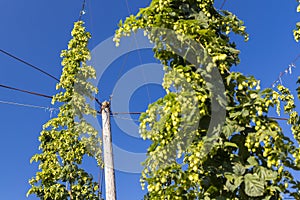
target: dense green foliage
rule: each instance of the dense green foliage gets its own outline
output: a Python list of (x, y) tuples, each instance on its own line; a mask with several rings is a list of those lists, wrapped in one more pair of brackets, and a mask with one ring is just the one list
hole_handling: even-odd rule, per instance
[[(148, 192), (147, 199), (282, 199), (284, 193), (300, 200), (300, 182), (295, 180), (289, 169), (300, 170), (300, 137), (299, 116), (295, 109), (294, 98), (287, 89), (279, 85), (277, 90), (260, 88), (259, 81), (252, 77), (245, 76), (238, 72), (230, 72), (231, 66), (239, 62), (239, 52), (229, 37), (229, 33), (233, 33), (248, 37), (242, 22), (234, 15), (227, 11), (220, 11), (215, 8), (213, 0), (153, 0), (149, 6), (140, 10), (137, 15), (128, 17), (124, 22), (120, 22), (120, 28), (116, 31), (115, 40), (118, 46), (121, 37), (130, 35), (132, 31), (143, 29), (155, 46), (153, 50), (156, 58), (160, 60), (164, 66), (165, 74), (163, 86), (168, 94), (149, 106), (148, 110), (141, 117), (140, 131), (143, 138), (151, 140), (147, 159), (144, 163), (145, 168), (142, 174), (142, 186), (147, 185)], [(224, 124), (214, 139), (212, 148), (207, 152), (205, 144), (209, 141), (207, 135), (212, 112), (211, 102), (212, 96), (209, 84), (197, 68), (190, 62), (178, 54), (166, 41), (166, 37), (158, 34), (153, 34), (153, 29), (169, 29), (178, 35), (176, 39), (182, 44), (181, 52), (187, 51), (185, 44), (188, 39), (192, 39), (202, 46), (211, 59), (209, 64), (220, 72), (225, 89), (226, 101), (226, 118)], [(277, 121), (267, 115), (275, 107), (279, 116), (282, 111), (289, 116), (288, 120), (295, 140), (288, 138), (283, 132)], [(196, 130), (185, 129), (187, 110), (191, 112), (190, 121), (200, 124)], [(170, 154), (170, 145), (175, 141), (184, 141), (187, 134), (193, 140), (188, 143), (178, 143), (174, 156)], [(294, 31), (295, 38), (299, 39), (299, 30)], [(187, 89), (186, 82), (192, 90)], [(194, 118), (195, 112), (198, 117)], [(196, 100), (191, 101), (191, 97)]]
[(97, 88), (87, 81), (90, 79), (95, 79), (96, 75), (94, 68), (86, 64), (87, 60), (90, 59), (90, 53), (87, 46), (90, 38), (90, 33), (86, 32), (82, 21), (76, 22), (72, 31), (72, 38), (69, 43), (67, 50), (62, 51), (61, 56), (63, 59), (62, 63), (63, 69), (61, 77), (56, 89), (61, 91), (53, 97), (52, 103), (59, 102), (60, 106), (58, 116), (49, 120), (44, 126), (39, 138), (40, 144), (39, 148), (42, 152), (33, 156), (31, 161), (39, 162), (39, 167), (40, 171), (37, 172), (35, 177), (30, 180), (31, 188), (27, 194), (36, 194), (40, 199), (49, 200), (84, 199), (100, 199), (98, 191), (98, 184), (94, 182), (92, 176), (80, 168), (84, 155), (95, 156), (100, 166), (101, 164), (101, 155), (99, 143), (98, 133), (84, 118), (85, 115), (96, 115), (96, 111), (92, 109), (86, 101), (86, 97), (93, 100), (93, 94), (97, 92)]

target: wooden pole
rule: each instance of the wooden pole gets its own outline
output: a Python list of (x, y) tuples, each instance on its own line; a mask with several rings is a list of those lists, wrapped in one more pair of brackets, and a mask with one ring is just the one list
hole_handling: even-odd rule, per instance
[(115, 178), (114, 169), (113, 153), (112, 148), (111, 126), (110, 121), (110, 103), (106, 101), (102, 103), (102, 115), (103, 135), (103, 144), (104, 164), (105, 182), (106, 200), (116, 200)]

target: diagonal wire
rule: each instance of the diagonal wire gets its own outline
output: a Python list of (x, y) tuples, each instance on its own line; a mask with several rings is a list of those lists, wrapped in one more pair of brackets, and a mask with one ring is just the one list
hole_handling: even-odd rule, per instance
[(85, 13), (86, 0), (83, 0), (83, 2), (82, 7), (80, 12), (79, 19), (77, 20), (81, 21), (82, 17)]
[(101, 196), (103, 192), (104, 178), (104, 168), (100, 169), (99, 184), (100, 194)]
[(8, 56), (14, 59), (19, 61), (20, 62), (21, 62), (26, 65), (34, 69), (39, 71), (44, 74), (52, 78), (57, 81), (59, 81), (59, 79), (45, 71), (38, 67), (32, 64), (31, 64), (24, 60), (6, 51), (2, 49), (0, 49), (0, 52), (7, 55)]
[(6, 101), (0, 100), (0, 104), (4, 104), (8, 105), (19, 106), (32, 108), (39, 109), (44, 109), (45, 111), (49, 111), (50, 113), (50, 118), (52, 118), (52, 116), (53, 112), (58, 111), (60, 110), (57, 108), (51, 107), (47, 107), (35, 105), (29, 104), (19, 103), (10, 101)]
[[(94, 34), (95, 33), (94, 29), (95, 31), (93, 17), (92, 5), (92, 1), (90, 1), (85, 4), (88, 6), (88, 10), (87, 12), (89, 13), (88, 17), (90, 25), (91, 32), (90, 30), (90, 32)], [(92, 44), (93, 38), (93, 37), (90, 39), (90, 40)]]
[[(125, 55), (120, 68), (118, 73), (117, 80), (117, 81), (121, 78), (122, 74), (122, 73), (124, 70), (126, 66), (129, 55), (129, 53), (125, 53), (127, 54)], [(110, 96), (110, 101), (111, 103), (113, 96), (113, 92)]]
[[(31, 91), (18, 88), (16, 88), (14, 87), (1, 84), (0, 83), (0, 87), (7, 89), (8, 89), (21, 92), (23, 93), (27, 93), (28, 94), (42, 97), (46, 98), (51, 99), (54, 97), (49, 95), (44, 94)], [(98, 98), (93, 97), (96, 102), (101, 106), (102, 105)]]
[[(54, 76), (38, 67), (16, 56), (2, 49), (0, 49), (0, 53), (1, 52), (14, 59), (36, 70), (46, 75), (59, 82), (60, 80)], [(29, 91), (16, 88), (14, 88), (9, 86), (1, 85), (0, 83), (0, 87), (2, 87), (10, 89), (27, 93), (32, 94), (38, 95), (39, 96), (43, 96), (48, 98), (52, 97), (47, 95), (41, 94), (34, 92)], [(97, 103), (97, 104), (101, 106), (101, 102), (95, 96), (94, 99)]]
[(281, 71), (278, 77), (272, 84), (270, 87), (270, 88), (274, 88), (278, 83), (282, 84), (282, 77), (289, 72), (291, 75), (292, 71), (292, 68), (296, 68), (295, 62), (296, 63), (300, 58), (300, 54), (298, 54), (288, 67), (289, 68), (286, 68), (282, 73)]
[[(8, 56), (36, 70), (46, 75), (59, 82), (60, 80), (54, 76), (38, 67), (16, 56), (2, 49), (0, 49), (0, 52), (7, 55)], [(82, 8), (80, 12), (80, 15), (79, 20), (81, 20), (82, 15), (86, 14), (85, 13), (86, 0), (83, 0)], [(5, 87), (7, 88), (23, 92), (30, 93), (31, 93), (30, 91), (21, 90), (16, 88), (9, 87)], [(94, 99), (97, 103), (97, 104), (101, 106), (101, 103), (98, 98), (94, 97)], [(46, 95), (42, 95), (40, 96), (44, 96), (48, 98), (51, 96)], [(34, 93), (37, 95), (39, 95), (40, 94), (36, 94), (38, 93), (32, 92)]]
[(52, 98), (53, 97), (48, 95), (35, 92), (21, 89), (5, 85), (1, 84), (0, 83), (0, 87), (8, 89), (17, 91), (29, 94), (43, 97), (47, 98), (52, 99)]
[[(140, 64), (144, 63), (142, 61), (141, 53), (140, 52), (138, 43), (135, 33), (133, 33), (133, 34), (135, 41), (137, 49), (137, 51), (140, 63)], [(147, 93), (148, 97), (148, 102), (150, 105), (151, 101), (151, 98), (149, 90), (150, 89), (146, 86)], [(125, 0), (127, 9), (128, 10), (128, 14), (131, 15), (131, 12), (128, 0)], [(147, 82), (144, 70), (143, 72), (143, 76), (145, 83)]]
[(220, 10), (222, 10), (225, 5), (227, 1), (228, 0), (223, 0), (223, 2), (221, 6), (220, 5)]
[(56, 108), (52, 108), (41, 106), (29, 104), (18, 103), (16, 102), (6, 101), (0, 100), (0, 103), (3, 104), (12, 105), (25, 107), (34, 108), (48, 110), (59, 110)]
[(123, 70), (124, 70), (126, 63), (129, 55), (128, 52), (125, 56), (119, 71), (118, 74), (117, 80), (119, 80), (121, 78)]

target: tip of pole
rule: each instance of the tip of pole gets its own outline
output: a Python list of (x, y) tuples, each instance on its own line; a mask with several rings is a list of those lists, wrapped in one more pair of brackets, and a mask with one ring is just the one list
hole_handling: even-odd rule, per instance
[(109, 108), (110, 106), (110, 102), (106, 101), (102, 103), (102, 109)]

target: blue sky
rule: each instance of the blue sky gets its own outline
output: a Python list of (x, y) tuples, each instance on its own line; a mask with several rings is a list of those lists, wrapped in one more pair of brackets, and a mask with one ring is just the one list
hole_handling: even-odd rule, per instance
[[(69, 40), (73, 22), (77, 20), (82, 4), (80, 0), (25, 1), (17, 0), (1, 1), (1, 11), (2, 27), (0, 33), (0, 48), (9, 52), (41, 68), (57, 77), (60, 77), (61, 70), (59, 54), (61, 50), (66, 48)], [(300, 16), (296, 12), (297, 1), (264, 0), (254, 0), (228, 0), (224, 8), (232, 11), (245, 22), (250, 39), (246, 44), (241, 37), (233, 37), (241, 51), (241, 64), (233, 69), (255, 77), (261, 80), (262, 87), (269, 87), (300, 52), (299, 45), (293, 39), (292, 30)], [(38, 165), (29, 163), (31, 156), (37, 152), (38, 146), (37, 139), (42, 126), (51, 116), (48, 110), (4, 104), (0, 103), (1, 144), (0, 149), (1, 160), (0, 171), (0, 190), (1, 198), (6, 200), (25, 199), (25, 195), (29, 187), (28, 179), (34, 175)], [(124, 19), (129, 13), (125, 0), (113, 0), (109, 1), (87, 0), (86, 14), (82, 17), (93, 37), (90, 43), (91, 50), (100, 43), (113, 35), (120, 19)], [(0, 53), (1, 72), (0, 77), (0, 84), (16, 87), (50, 95), (55, 94), (55, 87), (56, 81)], [(135, 66), (152, 62), (156, 62), (151, 56), (151, 51), (147, 50), (131, 53), (116, 60), (108, 67), (99, 83), (99, 99), (108, 100), (118, 79)], [(135, 200), (142, 199), (143, 194), (139, 182), (139, 174), (135, 174), (117, 171), (116, 174), (118, 199), (125, 200)], [(164, 93), (160, 86), (152, 84), (138, 89), (130, 98), (130, 111), (142, 111), (146, 109), (148, 102), (152, 102)], [(148, 144), (140, 139), (129, 135), (121, 131), (112, 118), (113, 142), (121, 148), (131, 152), (144, 152)], [(0, 101), (8, 101), (49, 107), (53, 107), (47, 99), (0, 88)], [(297, 77), (299, 73), (300, 61), (295, 63), (297, 67), (291, 75), (287, 75), (282, 78), (283, 84), (295, 90)], [(145, 7), (150, 0), (128, 1), (130, 13), (136, 13), (140, 7)], [(98, 178), (98, 171), (93, 160), (87, 160), (86, 167)], [(117, 116), (125, 121), (131, 116)], [(216, 0), (217, 7), (222, 4), (222, 0)], [(150, 78), (141, 74), (146, 83)], [(284, 128), (288, 134), (290, 129), (283, 124)], [(124, 164), (132, 162), (125, 159)], [(36, 199), (33, 195), (27, 199)], [(112, 110), (116, 112), (123, 110)]]

